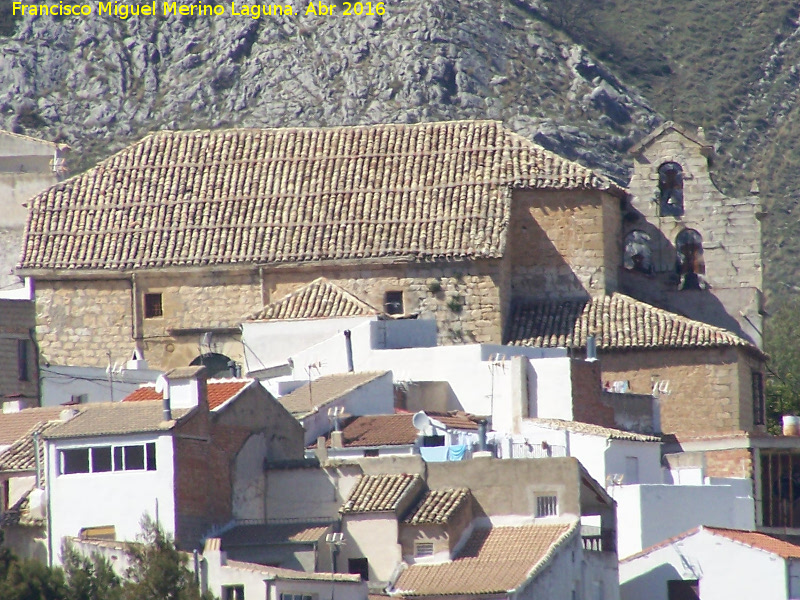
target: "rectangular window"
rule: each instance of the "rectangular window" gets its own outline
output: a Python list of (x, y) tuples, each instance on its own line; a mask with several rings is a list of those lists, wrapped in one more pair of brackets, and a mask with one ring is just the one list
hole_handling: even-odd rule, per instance
[(384, 309), (386, 314), (393, 315), (404, 314), (403, 297), (403, 291), (386, 291), (384, 297)]
[(144, 470), (145, 466), (145, 462), (144, 457), (145, 453), (144, 446), (140, 445), (124, 446), (124, 462), (126, 471), (133, 470)]
[(425, 557), (432, 556), (434, 552), (434, 546), (432, 542), (421, 542), (415, 544), (415, 557)]
[(114, 447), (114, 471), (120, 471), (124, 470), (123, 447), (119, 446)]
[[(221, 600), (244, 600), (245, 598), (243, 585), (222, 585), (222, 593)], [(282, 593), (281, 598), (283, 600), (283, 595)]]
[(79, 449), (70, 449), (61, 451), (61, 474), (86, 473), (90, 473), (89, 448), (81, 448)]
[(699, 600), (699, 580), (670, 580), (667, 582), (668, 588), (668, 600)]
[(280, 593), (280, 600), (316, 600), (316, 595), (307, 594), (287, 593)]
[(368, 558), (350, 558), (348, 561), (348, 573), (360, 575), (361, 579), (365, 581), (369, 581), (369, 575)]
[(558, 514), (557, 507), (557, 496), (553, 495), (551, 496), (537, 496), (536, 501), (536, 517), (542, 517), (555, 516)]
[(764, 381), (762, 372), (752, 371), (752, 378), (753, 412), (755, 426), (756, 425), (763, 425), (765, 421)]
[(627, 484), (639, 484), (639, 468), (638, 457), (626, 456), (625, 459), (625, 471), (623, 481)]
[(18, 381), (29, 381), (29, 372), (28, 368), (29, 360), (29, 340), (21, 339), (17, 341), (17, 355), (18, 377)]
[(163, 317), (162, 293), (148, 293), (144, 295), (144, 314), (145, 318), (154, 318)]
[(156, 471), (156, 444), (153, 442), (146, 444), (146, 456), (147, 462), (146, 469), (149, 471)]
[(91, 472), (107, 472), (112, 470), (112, 461), (111, 446), (105, 446), (103, 447), (94, 447), (90, 449), (91, 463)]
[(379, 449), (365, 449), (363, 453), (364, 457), (378, 457), (379, 455)]

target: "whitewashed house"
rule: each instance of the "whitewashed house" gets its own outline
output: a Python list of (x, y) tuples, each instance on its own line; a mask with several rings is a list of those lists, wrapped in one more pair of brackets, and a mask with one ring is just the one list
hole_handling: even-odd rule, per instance
[(729, 600), (735, 598), (760, 598), (772, 600), (787, 600), (800, 598), (800, 546), (763, 533), (702, 526), (648, 548), (640, 553), (621, 560), (619, 565), (621, 598), (625, 600), (680, 600), (698, 598), (705, 600)]

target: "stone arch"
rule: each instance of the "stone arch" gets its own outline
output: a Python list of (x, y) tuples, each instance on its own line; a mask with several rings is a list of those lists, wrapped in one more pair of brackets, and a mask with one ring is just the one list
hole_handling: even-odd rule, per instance
[(692, 229), (682, 229), (676, 237), (675, 245), (677, 253), (676, 268), (679, 278), (679, 289), (683, 290), (694, 289), (704, 289), (706, 285), (704, 280), (705, 270), (702, 241), (700, 233)]
[(658, 170), (658, 184), (659, 212), (660, 216), (681, 216), (684, 212), (684, 195), (683, 191), (684, 177), (683, 167), (677, 162), (671, 161), (662, 163)]
[(208, 378), (221, 377), (231, 377), (230, 363), (232, 362), (230, 358), (222, 354), (210, 352), (198, 356), (190, 362), (190, 366), (197, 366), (202, 365), (206, 367)]
[(625, 269), (649, 274), (653, 271), (652, 260), (652, 243), (651, 236), (646, 232), (639, 230), (633, 230), (625, 236), (623, 251), (623, 265)]

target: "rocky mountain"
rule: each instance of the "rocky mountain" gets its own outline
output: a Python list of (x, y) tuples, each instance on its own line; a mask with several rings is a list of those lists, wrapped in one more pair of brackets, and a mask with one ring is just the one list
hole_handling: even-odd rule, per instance
[[(155, 129), (326, 125), (473, 118), (497, 118), (542, 145), (626, 182), (630, 145), (665, 118), (704, 128), (717, 149), (716, 178), (726, 193), (745, 193), (756, 178), (771, 216), (766, 220), (767, 286), (777, 295), (800, 289), (800, 268), (790, 258), (800, 252), (800, 222), (791, 218), (800, 192), (797, 102), (800, 61), (800, 2), (789, 0), (647, 0), (389, 0), (382, 15), (306, 15), (307, 0), (292, 3), (295, 15), (233, 16), (230, 2), (222, 3), (223, 16), (156, 15), (124, 18), (97, 14), (97, 0), (85, 0), (94, 13), (87, 17), (13, 16), (5, 2), (0, 9), (0, 128), (68, 142), (73, 148), (72, 171), (83, 169)], [(183, 0), (183, 4), (212, 4), (214, 0)]]

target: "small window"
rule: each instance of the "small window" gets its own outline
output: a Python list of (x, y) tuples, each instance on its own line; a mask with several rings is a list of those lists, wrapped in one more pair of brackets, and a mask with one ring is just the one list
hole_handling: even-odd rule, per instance
[(667, 580), (668, 592), (668, 600), (699, 600), (699, 580)]
[(29, 340), (23, 339), (17, 340), (17, 355), (18, 377), (18, 381), (29, 381), (29, 371), (28, 367), (29, 363)]
[(102, 447), (94, 447), (90, 449), (91, 459), (91, 472), (107, 472), (112, 470), (112, 455), (110, 446), (106, 446)]
[(403, 295), (403, 291), (386, 291), (384, 297), (384, 309), (387, 315), (393, 315), (404, 314)]
[(422, 447), (440, 447), (445, 445), (445, 439), (443, 435), (425, 435), (422, 439)]
[(360, 575), (361, 579), (365, 581), (369, 581), (369, 575), (368, 558), (350, 558), (348, 561), (348, 573)]
[(110, 525), (109, 526), (89, 527), (80, 529), (79, 534), (79, 539), (88, 539), (112, 541), (116, 540), (115, 527), (116, 526)]
[(365, 449), (363, 453), (364, 458), (365, 457), (378, 457), (379, 455), (379, 449)]
[(637, 230), (629, 233), (625, 238), (623, 265), (625, 269), (644, 273), (648, 274), (652, 272), (652, 261), (651, 240), (650, 235), (642, 231)]
[(120, 471), (124, 470), (123, 450), (123, 446), (114, 447), (114, 471)]
[(79, 449), (70, 449), (61, 451), (61, 474), (86, 473), (90, 473), (89, 448), (81, 448)]
[(415, 557), (428, 557), (433, 555), (434, 551), (434, 546), (432, 542), (421, 542), (415, 544)]
[(668, 162), (661, 165), (658, 170), (659, 178), (659, 192), (660, 216), (680, 216), (684, 214), (683, 175), (682, 167), (678, 163), (672, 162)]
[(625, 472), (623, 481), (630, 484), (639, 484), (639, 466), (638, 457), (632, 456), (625, 456)]
[(316, 595), (304, 594), (280, 593), (280, 600), (316, 600)]
[[(243, 585), (222, 585), (222, 591), (221, 600), (244, 600), (245, 598)], [(281, 594), (281, 600), (283, 600), (284, 594)], [(289, 595), (290, 600), (292, 595)]]
[(538, 496), (536, 499), (536, 517), (544, 517), (555, 516), (558, 514), (557, 507), (557, 496), (553, 495), (549, 496)]
[(124, 446), (124, 462), (126, 471), (133, 470), (145, 470), (145, 451), (144, 446), (140, 445)]
[(765, 405), (764, 384), (763, 373), (756, 371), (752, 371), (751, 377), (752, 383), (753, 407), (754, 425), (761, 425), (765, 424)]
[(144, 297), (144, 313), (145, 318), (155, 318), (163, 316), (162, 295), (161, 293), (147, 293)]
[(153, 442), (146, 444), (146, 458), (147, 462), (146, 469), (149, 471), (156, 471), (156, 444)]

